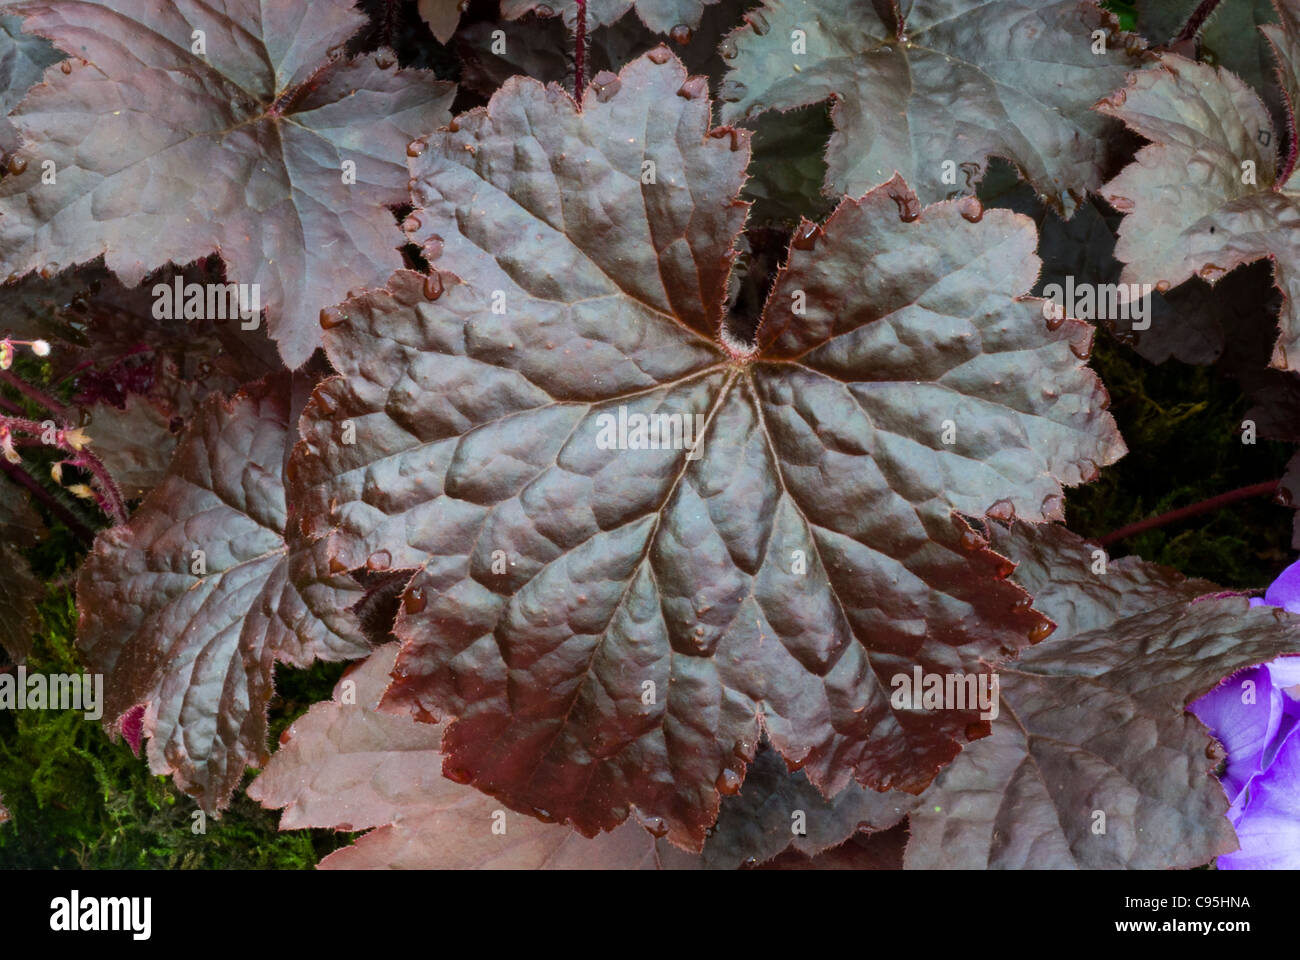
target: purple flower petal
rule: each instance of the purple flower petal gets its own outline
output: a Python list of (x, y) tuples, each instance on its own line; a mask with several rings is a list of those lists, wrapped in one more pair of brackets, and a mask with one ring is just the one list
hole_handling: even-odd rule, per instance
[(1300, 613), (1300, 560), (1286, 568), (1273, 582), (1265, 592), (1264, 601), (1269, 605), (1281, 607), (1293, 613)]
[[(1283, 719), (1283, 694), (1273, 686), (1268, 666), (1262, 665), (1237, 673), (1188, 707), (1223, 745), (1227, 754), (1227, 768), (1221, 780), (1230, 799), (1237, 798), (1252, 778), (1264, 769), (1266, 751), (1277, 735)], [(1243, 702), (1249, 697), (1254, 702)]]
[(1250, 785), (1249, 796), (1236, 828), (1241, 847), (1237, 852), (1220, 856), (1218, 862), (1219, 869), (1300, 869), (1300, 736), (1291, 736), (1285, 742), (1268, 770), (1256, 777)]

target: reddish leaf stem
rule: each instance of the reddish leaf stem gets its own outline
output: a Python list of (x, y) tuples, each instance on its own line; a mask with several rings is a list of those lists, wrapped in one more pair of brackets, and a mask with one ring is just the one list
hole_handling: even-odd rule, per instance
[(0, 468), (17, 483), (25, 488), (33, 497), (46, 505), (52, 513), (56, 516), (87, 546), (93, 545), (94, 533), (87, 527), (65, 506), (56, 499), (52, 494), (36, 481), (20, 466), (0, 458)]
[(9, 371), (3, 369), (0, 373), (0, 380), (51, 412), (68, 424), (75, 422), (72, 412), (48, 394)]
[(1247, 486), (1221, 494), (1195, 504), (1173, 510), (1120, 528), (1099, 538), (1095, 542), (1104, 547), (1139, 533), (1221, 508), (1236, 501), (1252, 497), (1275, 493), (1279, 487), (1279, 481), (1274, 480)]
[(1205, 22), (1215, 10), (1219, 4), (1221, 0), (1201, 0), (1201, 3), (1197, 6), (1180, 32), (1174, 39), (1173, 43), (1185, 42), (1195, 37)]
[(586, 67), (585, 59), (586, 35), (585, 0), (577, 0), (577, 13), (575, 51), (575, 100), (581, 105), (586, 81), (585, 73)]

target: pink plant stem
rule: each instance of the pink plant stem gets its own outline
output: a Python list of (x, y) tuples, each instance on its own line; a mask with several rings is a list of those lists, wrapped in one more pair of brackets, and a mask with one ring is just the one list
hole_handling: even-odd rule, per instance
[(45, 392), (27, 382), (10, 371), (0, 371), (0, 381), (4, 382), (57, 416), (66, 423), (71, 424), (74, 419), (71, 411)]
[[(55, 445), (70, 455), (67, 462), (92, 474), (101, 495), (100, 506), (115, 524), (125, 523), (128, 516), (124, 500), (116, 484), (99, 458), (86, 449), (76, 450), (65, 438), (58, 438)], [(15, 435), (22, 434), (32, 437), (43, 437), (44, 425), (37, 421), (25, 418), (0, 415), (0, 425), (6, 426)]]
[(1099, 538), (1095, 542), (1104, 547), (1142, 532), (1215, 510), (1242, 499), (1274, 493), (1279, 489), (1279, 481), (1274, 480), (1239, 488), (1191, 505), (1173, 510), (1120, 528)]

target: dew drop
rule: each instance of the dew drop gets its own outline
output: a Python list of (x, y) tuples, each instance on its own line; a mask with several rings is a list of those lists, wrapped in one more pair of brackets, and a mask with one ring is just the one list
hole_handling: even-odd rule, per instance
[(724, 768), (715, 781), (715, 786), (719, 793), (726, 795), (734, 795), (739, 793), (742, 782), (742, 778), (738, 772), (729, 768)]
[(1051, 332), (1058, 330), (1065, 324), (1066, 316), (1064, 309), (1059, 305), (1055, 304), (1050, 301), (1045, 301), (1044, 312), (1046, 327)]
[(421, 139), (415, 139), (408, 144), (406, 150), (408, 157), (419, 157), (424, 152), (426, 145), (425, 141)]
[(985, 213), (982, 204), (978, 198), (974, 196), (968, 196), (959, 201), (958, 209), (963, 219), (972, 223), (979, 223)]
[(810, 221), (804, 220), (795, 230), (790, 244), (796, 249), (803, 250), (813, 250), (822, 231), (818, 225)]
[(61, 72), (68, 76), (72, 71), (72, 63), (68, 60), (64, 60), (60, 65)]
[(319, 321), (321, 328), (327, 330), (332, 329), (346, 322), (347, 318), (338, 307), (331, 307), (322, 308), (319, 315)]
[(665, 45), (661, 45), (649, 51), (647, 55), (652, 62), (659, 65), (667, 64), (674, 56), (671, 52)]
[(677, 92), (678, 96), (688, 100), (695, 100), (707, 96), (708, 90), (707, 77), (697, 75), (688, 77)]
[(26, 169), (28, 165), (28, 161), (24, 158), (13, 154), (9, 159), (6, 165), (6, 168), (10, 174), (17, 176), (22, 174)]
[(962, 549), (968, 552), (976, 552), (986, 546), (986, 541), (974, 530), (968, 529), (961, 532), (960, 539), (960, 545)]
[(427, 276), (423, 279), (422, 292), (425, 299), (432, 301), (437, 300), (442, 294), (444, 290), (443, 282), (438, 271), (434, 270)]
[(1132, 199), (1119, 196), (1111, 196), (1106, 199), (1114, 209), (1122, 213), (1127, 213), (1133, 211), (1135, 205)]
[(726, 60), (733, 60), (739, 55), (739, 49), (734, 39), (730, 37), (726, 37), (718, 44), (718, 51), (721, 57)]
[(692, 32), (690, 28), (684, 24), (677, 24), (669, 31), (669, 36), (671, 40), (679, 45), (685, 45), (690, 42), (692, 36)]
[(1044, 620), (1035, 624), (1030, 630), (1028, 634), (1028, 639), (1032, 644), (1036, 644), (1042, 641), (1052, 634), (1056, 628), (1054, 624), (1049, 621)]
[(328, 565), (331, 574), (339, 574), (347, 572), (347, 567), (336, 557), (330, 556)]
[(286, 727), (280, 734), (278, 739), (281, 746), (283, 746), (287, 744), (291, 738), (291, 727)]
[(367, 558), (366, 565), (369, 570), (374, 571), (381, 571), (386, 570), (390, 567), (392, 562), (391, 553), (386, 550), (380, 550), (374, 552)]
[(1094, 482), (1099, 476), (1100, 471), (1098, 465), (1091, 459), (1085, 458), (1080, 461), (1079, 467), (1082, 482), (1087, 483)]
[(1071, 351), (1076, 357), (1082, 361), (1088, 361), (1092, 354), (1094, 339), (1093, 332), (1090, 327), (1083, 338), (1077, 341), (1070, 341), (1070, 347)]
[(1216, 264), (1210, 263), (1203, 266), (1198, 272), (1199, 276), (1208, 282), (1214, 283), (1228, 271)]
[(402, 230), (408, 234), (412, 234), (418, 232), (422, 226), (422, 223), (418, 217), (414, 215), (410, 215), (405, 218), (401, 225)]
[(1167, 281), (1161, 280), (1156, 282), (1155, 288), (1158, 292), (1163, 293), (1169, 291), (1171, 284)]
[(752, 762), (756, 754), (756, 742), (744, 737), (735, 742), (733, 746), (733, 754), (740, 759), (747, 763)]
[(432, 235), (421, 245), (421, 251), (422, 255), (426, 261), (431, 262), (435, 261), (441, 257), (444, 247), (443, 239), (438, 235)]
[(621, 88), (621, 82), (617, 75), (610, 71), (602, 70), (595, 75), (590, 84), (599, 102), (607, 102), (618, 93)]
[(986, 511), (986, 515), (991, 518), (1002, 521), (1010, 521), (1014, 519), (1015, 515), (1015, 510), (1014, 505), (1010, 499), (1000, 499), (990, 506)]
[(472, 775), (470, 771), (462, 767), (448, 766), (445, 765), (443, 771), (444, 776), (453, 781), (460, 784), (468, 784), (472, 779)]
[(661, 838), (667, 835), (669, 831), (668, 825), (664, 818), (656, 816), (651, 816), (643, 819), (642, 824), (649, 833), (656, 838)]
[(381, 70), (387, 70), (393, 67), (396, 61), (388, 51), (381, 51), (375, 55), (375, 65)]
[(1050, 494), (1044, 497), (1040, 509), (1045, 518), (1052, 520), (1059, 520), (1063, 519), (1064, 511), (1064, 501), (1062, 496), (1058, 494)]
[(413, 615), (421, 613), (427, 607), (427, 600), (424, 589), (418, 588), (414, 588), (406, 593), (403, 599), (403, 604), (405, 612), (409, 615)]
[(1279, 488), (1275, 497), (1276, 502), (1284, 506), (1291, 506), (1293, 502), (1293, 496), (1290, 490), (1283, 486)]

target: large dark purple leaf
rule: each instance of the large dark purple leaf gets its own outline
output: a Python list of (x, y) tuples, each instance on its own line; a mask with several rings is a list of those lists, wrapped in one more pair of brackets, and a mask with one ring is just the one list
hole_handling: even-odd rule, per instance
[[(1272, 366), (1300, 370), (1300, 323), (1297, 319), (1295, 227), (1300, 180), (1292, 171), (1293, 161), (1278, 161), (1278, 133), (1260, 96), (1231, 72), (1164, 53), (1156, 64), (1133, 75), (1128, 86), (1098, 107), (1152, 142), (1100, 192), (1115, 208), (1127, 214), (1120, 227), (1116, 256), (1125, 263), (1122, 282), (1147, 282), (1163, 289), (1198, 275), (1212, 284), (1240, 265), (1264, 258), (1273, 259), (1276, 283), (1284, 296)], [(1262, 27), (1278, 55), (1281, 86), (1294, 103), (1300, 86), (1300, 27), (1295, 9), (1285, 6), (1281, 24)], [(1285, 131), (1287, 150), (1294, 154), (1293, 133)]]
[(342, 659), (364, 655), (368, 649), (348, 608), (361, 597), (361, 587), (329, 561), (321, 544), (310, 544), (284, 531), (298, 527), (287, 512), (282, 471), (290, 442), (290, 377), (286, 374), (253, 385), (228, 402), (218, 395), (203, 405), (191, 423), (162, 483), (150, 493), (128, 523), (102, 533), (78, 578), (78, 646), (89, 669), (105, 674), (104, 722), (109, 727), (136, 704), (147, 703), (143, 729), (151, 739), (147, 753), (155, 773), (174, 772), (179, 785), (211, 812), (223, 807), (248, 765), (260, 765), (266, 758), (266, 711), (275, 660), (303, 666), (315, 658)]
[(632, 821), (612, 833), (589, 840), (569, 828), (515, 813), (493, 798), (442, 776), (439, 746), (444, 726), (379, 712), (376, 707), (388, 683), (399, 645), (391, 644), (376, 650), (365, 663), (347, 673), (336, 687), (333, 702), (316, 704), (281, 736), (282, 745), (247, 792), (268, 808), (284, 808), (280, 829), (315, 827), (368, 832), (351, 846), (335, 851), (320, 863), (325, 869), (600, 869), (654, 868), (659, 865), (654, 836)]
[(1214, 586), (1129, 557), (1097, 567), (1102, 552), (1062, 528), (1017, 525), (1009, 532), (997, 528), (992, 544), (1020, 563), (1015, 578), (1035, 593), (1035, 603), (1060, 624), (1055, 636), (1000, 670), (1001, 707), (990, 737), (968, 746), (939, 776), (913, 812), (906, 861), (908, 868), (1190, 868), (1236, 848), (1225, 795), (1212, 771), (1223, 754), (1202, 723), (1183, 708), (1238, 669), (1300, 651), (1300, 618), (1274, 607), (1250, 607), (1245, 596), (1200, 596)]
[[(892, 5), (861, 0), (768, 0), (723, 42), (723, 55), (733, 64), (722, 92), (724, 120), (728, 122), (832, 99), (835, 130), (827, 151), (827, 192), (855, 195), (900, 173), (926, 202), (973, 191), (991, 155), (1012, 159), (1039, 193), (1068, 213), (1083, 193), (1100, 186), (1107, 147), (1105, 121), (1090, 109), (1096, 101), (1124, 83), (1125, 72), (1139, 63), (1141, 41), (1119, 32), (1114, 20), (1089, 0), (1025, 3), (1021, 0), (918, 0), (904, 5), (901, 26), (877, 12)], [(1105, 53), (1093, 53), (1093, 33), (1105, 33)]]
[[(319, 343), (318, 312), (350, 290), (380, 284), (400, 263), (401, 236), (387, 207), (405, 201), (404, 149), (410, 140), (444, 122), (453, 88), (423, 71), (394, 71), (395, 57), (386, 51), (349, 61), (341, 56), (342, 45), (364, 21), (347, 0), (283, 0), (272, 5), (242, 0), (183, 6), (140, 0), (35, 0), (11, 5), (29, 30), (76, 54), (25, 99), (12, 118), (26, 142), (26, 171), (0, 183), (0, 252), (5, 272), (23, 274), (103, 257), (127, 286), (136, 286), (150, 269), (220, 251), (232, 282), (258, 284), (268, 324), (288, 365), (302, 365)], [(195, 53), (200, 30), (205, 52)]]
[(732, 869), (763, 862), (788, 851), (810, 858), (864, 829), (883, 830), (901, 821), (917, 798), (896, 792), (878, 793), (852, 785), (831, 802), (821, 796), (801, 773), (791, 773), (775, 751), (761, 749), (740, 795), (726, 798), (700, 859), (653, 839), (664, 829), (661, 822), (630, 823), (590, 840), (567, 827), (514, 813), (486, 794), (442, 776), (440, 744), (445, 724), (431, 724), (377, 710), (400, 646), (393, 644), (377, 649), (364, 664), (344, 675), (330, 704), (316, 704), (284, 734), (281, 746), (248, 792), (269, 808), (284, 808), (280, 829), (312, 827), (369, 832), (353, 846), (326, 856), (320, 866), (337, 869), (392, 868), (426, 869), (473, 868), (613, 868)]
[[(417, 568), (396, 630), (406, 643), (386, 706), (456, 716), (443, 741), (446, 771), (523, 810), (541, 809), (590, 835), (623, 822), (631, 805), (668, 822), (674, 842), (698, 851), (724, 792), (735, 792), (761, 730), (829, 796), (853, 780), (919, 792), (970, 734), (976, 711), (923, 714), (890, 708), (890, 677), (913, 669), (972, 672), (1046, 634), (1050, 626), (1004, 577), (1009, 569), (953, 511), (1040, 520), (1060, 516), (1062, 485), (1083, 482), (1123, 452), (1100, 385), (1083, 363), (1093, 330), (1084, 323), (1044, 323), (1041, 302), (1022, 298), (1037, 274), (1032, 223), (1005, 211), (982, 215), (972, 199), (923, 208), (899, 180), (839, 207), (823, 228), (801, 228), (765, 308), (759, 344), (752, 350), (719, 328), (733, 246), (746, 210), (736, 198), (748, 158), (744, 131), (709, 130), (709, 100), (665, 48), (631, 63), (605, 91), (590, 90), (580, 113), (564, 91), (515, 77), (483, 108), (459, 117), (412, 162), (417, 205), (410, 228), (447, 274), (397, 273), (387, 290), (352, 299), (328, 317), (327, 352), (342, 377), (320, 385), (304, 417), (293, 473), (306, 529), (347, 567)], [(620, 410), (705, 424), (696, 450), (600, 448), (597, 430)], [(642, 184), (643, 158), (657, 161), (656, 183)], [(343, 421), (355, 424), (355, 444), (337, 441)]]

